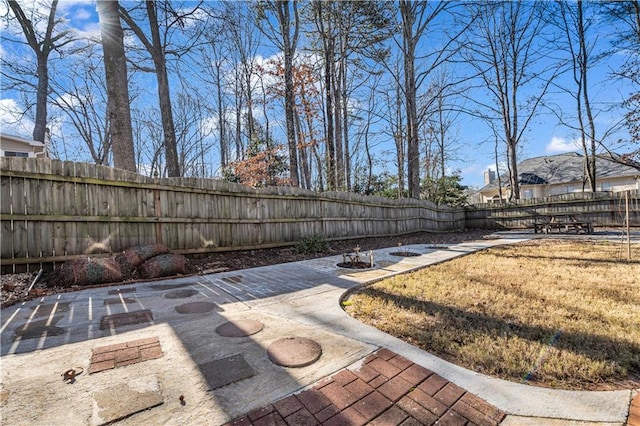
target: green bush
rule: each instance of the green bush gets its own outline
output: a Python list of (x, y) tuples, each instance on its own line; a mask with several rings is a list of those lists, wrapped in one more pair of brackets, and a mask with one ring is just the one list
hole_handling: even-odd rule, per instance
[(305, 237), (298, 241), (295, 247), (297, 253), (302, 254), (308, 254), (319, 253), (324, 252), (328, 250), (328, 244), (322, 235), (316, 235), (318, 234), (307, 237)]

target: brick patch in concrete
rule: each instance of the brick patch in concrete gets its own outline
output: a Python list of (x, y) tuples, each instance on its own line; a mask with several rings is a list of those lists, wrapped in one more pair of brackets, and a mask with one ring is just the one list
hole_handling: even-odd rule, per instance
[(115, 368), (159, 358), (163, 356), (163, 354), (158, 337), (152, 337), (150, 338), (140, 339), (132, 341), (94, 348), (89, 369), (90, 374)]

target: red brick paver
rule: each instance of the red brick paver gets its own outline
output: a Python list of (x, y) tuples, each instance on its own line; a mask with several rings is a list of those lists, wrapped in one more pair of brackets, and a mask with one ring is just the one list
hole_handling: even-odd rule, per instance
[(628, 419), (627, 420), (627, 426), (640, 426), (640, 393), (638, 393), (631, 402)]
[(158, 337), (152, 337), (121, 343), (94, 348), (89, 369), (90, 374), (111, 369), (162, 357), (163, 354)]
[[(253, 411), (226, 424), (229, 426), (242, 425), (286, 425), (290, 426), (307, 425), (339, 426), (348, 425), (402, 426), (431, 424), (464, 426), (475, 425), (482, 426), (497, 425), (506, 417), (505, 413), (433, 372), (383, 348), (366, 358), (363, 364), (354, 370), (344, 369), (332, 376), (319, 381), (314, 387), (297, 394), (291, 395), (268, 406)], [(640, 426), (640, 423), (631, 423), (631, 413), (635, 412), (630, 410), (629, 425)], [(634, 400), (640, 413), (640, 397)]]

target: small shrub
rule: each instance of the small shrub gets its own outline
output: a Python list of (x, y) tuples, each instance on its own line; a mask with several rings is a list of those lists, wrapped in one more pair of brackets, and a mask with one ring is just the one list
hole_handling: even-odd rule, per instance
[(319, 253), (324, 252), (328, 250), (328, 244), (322, 235), (316, 235), (318, 234), (303, 238), (299, 240), (295, 247), (297, 254), (308, 254)]

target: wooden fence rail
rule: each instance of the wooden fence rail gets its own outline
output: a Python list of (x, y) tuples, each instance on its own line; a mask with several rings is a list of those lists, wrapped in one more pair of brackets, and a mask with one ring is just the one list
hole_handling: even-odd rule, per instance
[[(0, 158), (0, 194), (1, 264), (3, 273), (31, 270), (89, 254), (115, 253), (136, 245), (161, 242), (177, 253), (192, 254), (220, 251), (254, 249), (291, 245), (306, 237), (320, 235), (329, 240), (350, 238), (400, 235), (422, 231), (446, 232), (474, 228), (530, 228), (541, 216), (561, 213), (578, 215), (584, 220), (592, 220), (596, 226), (622, 226), (624, 218), (624, 199), (619, 193), (571, 194), (551, 199), (528, 200), (506, 205), (484, 205), (458, 209), (413, 199), (392, 200), (380, 197), (368, 197), (342, 192), (321, 193), (290, 187), (255, 189), (221, 180), (189, 178), (171, 178), (155, 179), (103, 166), (43, 159)], [(631, 196), (630, 224), (640, 226), (639, 194), (637, 190)]]
[(43, 159), (1, 158), (0, 162), (1, 178), (0, 186), (1, 256), (3, 272), (36, 269), (42, 265), (69, 260), (82, 255), (109, 252), (118, 252), (135, 245), (161, 242), (177, 253), (190, 254), (229, 250), (254, 249), (290, 245), (308, 236), (321, 235), (328, 240), (345, 238), (399, 235), (425, 230), (438, 231), (460, 230), (464, 228), (465, 214), (464, 209), (454, 209), (419, 200), (392, 200), (340, 192), (317, 193), (302, 189), (286, 187), (255, 189), (220, 180), (187, 178), (154, 179), (103, 166)]

